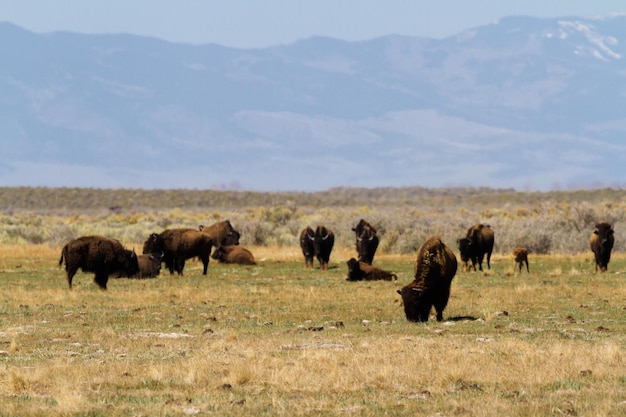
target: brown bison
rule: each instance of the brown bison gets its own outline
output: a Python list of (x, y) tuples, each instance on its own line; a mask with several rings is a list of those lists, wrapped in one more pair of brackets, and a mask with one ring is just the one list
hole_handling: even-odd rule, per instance
[(152, 233), (145, 242), (143, 248), (143, 254), (158, 253), (163, 253), (163, 260), (171, 274), (177, 273), (182, 276), (186, 259), (197, 257), (203, 262), (203, 275), (206, 275), (210, 258), (211, 251), (214, 243), (214, 238), (207, 234), (193, 229), (179, 228), (177, 229), (168, 229), (158, 234)]
[(486, 254), (487, 257), (487, 265), (490, 270), (490, 260), (494, 244), (494, 233), (489, 225), (476, 224), (469, 228), (466, 237), (458, 240), (458, 244), (461, 258), (464, 270), (468, 271), (470, 267), (467, 261), (471, 261), (471, 266), (476, 272), (476, 264), (478, 263), (480, 271), (483, 271), (482, 263)]
[(516, 247), (513, 252), (514, 262), (514, 267), (513, 271), (515, 272), (516, 268), (519, 267), (519, 272), (521, 273), (524, 262), (525, 263), (528, 274), (529, 272), (528, 253), (527, 249), (520, 247)]
[(377, 248), (379, 243), (379, 239), (377, 235), (377, 230), (369, 223), (363, 219), (361, 219), (358, 224), (351, 230), (355, 232), (356, 242), (356, 248), (358, 256), (358, 260), (371, 265)]
[(109, 276), (113, 278), (137, 278), (141, 279), (146, 278), (152, 278), (157, 277), (160, 273), (163, 254), (161, 253), (153, 253), (151, 254), (145, 254), (137, 255), (138, 267), (139, 269), (137, 273), (130, 276), (126, 275), (123, 271), (117, 271)]
[(432, 236), (419, 248), (414, 270), (415, 274), (415, 280), (396, 292), (402, 296), (406, 318), (410, 321), (428, 322), (431, 306), (435, 308), (437, 321), (443, 321), (443, 312), (448, 302), (451, 283), (457, 269), (457, 260), (452, 250), (443, 243), (439, 237)]
[(108, 238), (100, 236), (83, 236), (69, 242), (63, 247), (59, 263), (60, 267), (65, 259), (65, 266), (69, 288), (71, 291), (73, 278), (79, 268), (84, 272), (95, 272), (94, 282), (102, 289), (106, 290), (109, 275), (113, 274), (118, 271), (122, 271), (127, 276), (131, 276), (135, 274), (139, 271), (137, 256), (134, 251), (126, 250), (118, 240)]
[(305, 268), (313, 268), (313, 257), (316, 257), (320, 265), (320, 270), (328, 270), (329, 259), (334, 245), (334, 234), (330, 228), (320, 225), (314, 230), (309, 226), (302, 230), (300, 237), (300, 244), (305, 260)]
[(148, 254), (142, 254), (138, 256), (138, 260), (139, 272), (136, 274), (137, 278), (143, 279), (144, 278), (152, 278), (157, 277), (160, 273), (163, 253), (150, 253)]
[(200, 225), (198, 230), (212, 237), (213, 241), (213, 246), (217, 247), (220, 246), (239, 245), (240, 233), (234, 229), (229, 220), (224, 220), (209, 226)]
[(614, 245), (614, 231), (611, 224), (603, 222), (595, 224), (595, 228), (590, 237), (589, 242), (590, 246), (595, 258), (595, 271), (606, 272), (607, 270), (610, 259), (612, 249)]
[(397, 280), (397, 275), (391, 272), (383, 270), (377, 267), (375, 267), (364, 262), (356, 260), (355, 258), (352, 258), (347, 261), (348, 269), (348, 276), (345, 280), (350, 281), (373, 280), (385, 280), (389, 281), (393, 280)]
[(216, 247), (211, 256), (212, 258), (217, 260), (222, 263), (245, 265), (256, 265), (255, 259), (252, 253), (247, 249), (237, 245), (229, 245), (227, 246), (220, 246)]

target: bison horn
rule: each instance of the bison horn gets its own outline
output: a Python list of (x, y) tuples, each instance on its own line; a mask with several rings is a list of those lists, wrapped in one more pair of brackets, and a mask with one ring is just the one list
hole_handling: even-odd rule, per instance
[(423, 294), (423, 290), (422, 288), (418, 288), (412, 287), (411, 290), (415, 292), (418, 296), (422, 296)]

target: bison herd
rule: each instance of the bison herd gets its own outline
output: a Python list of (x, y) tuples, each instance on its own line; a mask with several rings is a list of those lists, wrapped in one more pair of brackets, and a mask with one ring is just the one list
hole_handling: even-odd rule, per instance
[[(198, 229), (182, 228), (169, 229), (149, 235), (143, 246), (142, 254), (137, 255), (134, 250), (128, 250), (117, 240), (101, 236), (85, 236), (72, 240), (62, 248), (59, 265), (65, 264), (68, 286), (71, 291), (73, 278), (78, 270), (95, 273), (94, 281), (102, 289), (106, 290), (109, 277), (153, 278), (160, 274), (162, 262), (171, 274), (183, 275), (186, 259), (199, 258), (203, 264), (203, 275), (206, 275), (210, 257), (226, 264), (255, 265), (255, 258), (249, 250), (239, 246), (240, 233), (234, 229), (229, 220), (224, 220), (207, 227), (200, 225)], [(457, 271), (457, 260), (452, 250), (437, 236), (430, 236), (419, 249), (414, 266), (414, 280), (396, 292), (401, 295), (407, 321), (426, 322), (433, 307), (438, 321), (443, 320), (443, 312), (449, 300), (451, 283)], [(357, 257), (347, 260), (348, 274), (346, 281), (396, 280), (398, 275), (372, 265), (379, 242), (377, 229), (362, 218), (352, 230), (355, 234), (355, 246)], [(475, 224), (469, 228), (465, 236), (457, 240), (463, 271), (483, 271), (483, 262), (486, 256), (486, 265), (489, 270), (494, 244), (494, 232), (489, 225)], [(307, 225), (301, 232), (299, 240), (306, 268), (314, 268), (314, 258), (318, 261), (320, 270), (328, 270), (330, 256), (336, 239), (333, 231), (325, 226), (319, 225), (314, 229)], [(606, 272), (614, 242), (614, 232), (611, 224), (603, 222), (596, 224), (588, 242), (594, 255), (596, 271)], [(513, 272), (518, 268), (521, 274), (524, 264), (529, 274), (528, 253), (527, 248), (517, 247), (513, 252), (514, 263)]]

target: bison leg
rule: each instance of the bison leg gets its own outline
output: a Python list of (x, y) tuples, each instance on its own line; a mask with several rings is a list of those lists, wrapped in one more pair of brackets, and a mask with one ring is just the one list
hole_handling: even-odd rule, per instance
[(77, 269), (72, 268), (68, 268), (70, 269), (67, 269), (67, 278), (69, 289), (72, 290), (72, 282), (73, 278), (77, 271)]
[[(527, 271), (529, 274), (529, 266), (527, 258), (525, 261)], [(520, 265), (520, 269), (521, 271), (521, 267)]]
[(207, 275), (207, 272), (210, 259), (209, 258), (208, 254), (205, 256), (201, 256), (200, 258), (203, 264), (203, 275)]
[(313, 267), (313, 257), (311, 256), (305, 256), (305, 268), (310, 269), (314, 268)]
[(107, 290), (108, 274), (104, 273), (99, 273), (97, 272), (94, 278), (94, 282), (103, 290)]
[(438, 299), (435, 301), (434, 305), (436, 312), (436, 317), (437, 321), (443, 321), (443, 312), (445, 308), (447, 305), (449, 299), (450, 291), (449, 289), (442, 289), (441, 294), (440, 292)]
[(179, 276), (182, 276), (185, 264), (185, 258), (183, 257), (179, 257), (175, 259), (175, 269)]

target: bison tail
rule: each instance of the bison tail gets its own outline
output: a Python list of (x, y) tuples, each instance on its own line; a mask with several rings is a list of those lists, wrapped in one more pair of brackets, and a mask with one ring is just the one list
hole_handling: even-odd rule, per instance
[(61, 267), (63, 263), (64, 259), (67, 268), (68, 256), (68, 245), (66, 244), (63, 248), (61, 252), (61, 255), (59, 261), (59, 267)]

